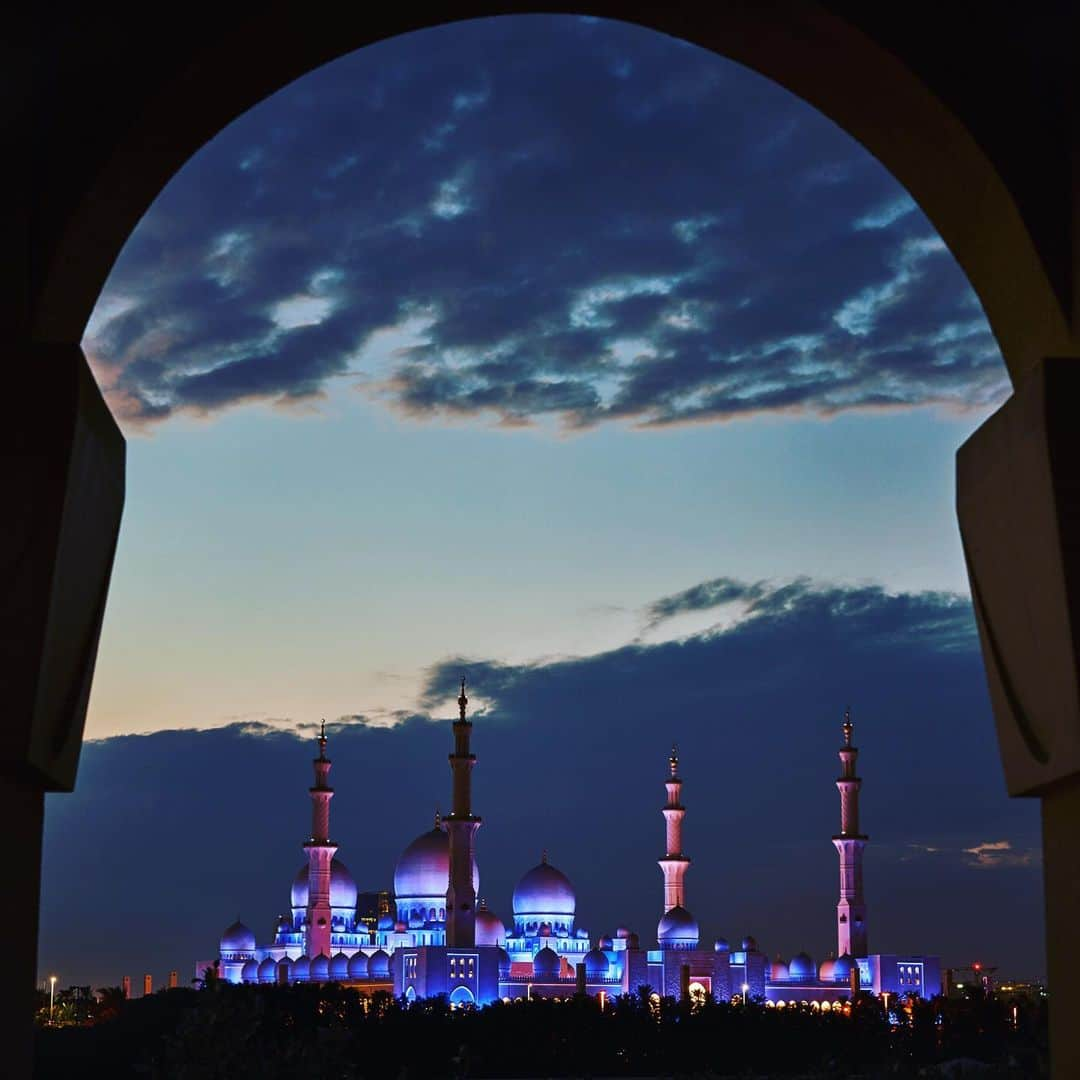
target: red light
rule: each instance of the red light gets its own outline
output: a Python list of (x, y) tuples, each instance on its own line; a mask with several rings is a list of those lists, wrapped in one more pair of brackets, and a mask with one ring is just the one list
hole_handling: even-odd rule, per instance
[(981, 965), (978, 961), (973, 964), (973, 968), (976, 972), (977, 971), (981, 970)]

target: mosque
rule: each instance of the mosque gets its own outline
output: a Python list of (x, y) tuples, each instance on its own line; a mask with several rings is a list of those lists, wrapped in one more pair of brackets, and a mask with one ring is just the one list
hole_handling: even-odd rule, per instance
[(576, 897), (570, 880), (544, 857), (521, 877), (512, 895), (512, 929), (480, 900), (475, 841), (481, 822), (471, 806), (471, 773), (478, 759), (471, 749), (472, 724), (463, 680), (449, 759), (452, 775), (452, 811), (406, 847), (395, 867), (393, 896), (373, 918), (359, 908), (358, 887), (330, 837), (330, 768), (325, 727), (320, 731), (314, 769), (311, 833), (303, 845), (307, 858), (292, 880), (290, 915), (279, 918), (272, 942), (260, 945), (250, 928), (237, 921), (222, 934), (218, 959), (195, 965), (199, 979), (211, 968), (217, 977), (234, 983), (338, 981), (368, 992), (384, 990), (409, 1001), (445, 994), (453, 1005), (586, 993), (604, 999), (649, 987), (653, 993), (689, 999), (760, 1000), (777, 1008), (806, 1002), (823, 1011), (837, 1006), (857, 991), (931, 997), (941, 992), (941, 967), (937, 956), (869, 953), (862, 866), (867, 836), (860, 832), (857, 756), (850, 713), (845, 713), (839, 755), (840, 831), (832, 837), (840, 867), (836, 955), (818, 965), (805, 953), (771, 962), (750, 935), (733, 948), (721, 937), (710, 948), (701, 945), (698, 923), (687, 907), (685, 878), (691, 862), (681, 847), (684, 809), (677, 751), (673, 746), (665, 780), (665, 855), (658, 861), (663, 878), (663, 907), (653, 947), (625, 928), (594, 938), (576, 922)]

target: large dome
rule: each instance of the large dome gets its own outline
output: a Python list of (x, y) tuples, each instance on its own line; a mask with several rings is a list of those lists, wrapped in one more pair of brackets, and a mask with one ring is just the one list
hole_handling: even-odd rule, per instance
[(524, 874), (513, 892), (513, 912), (516, 919), (526, 919), (531, 916), (548, 916), (555, 915), (573, 918), (576, 908), (575, 894), (569, 879), (560, 871), (545, 860)]
[[(396, 899), (445, 897), (449, 882), (449, 837), (441, 827), (436, 827), (416, 838), (399, 857), (394, 874), (394, 890)], [(474, 857), (472, 870), (474, 890), (479, 888), (478, 868)]]
[(696, 920), (688, 910), (680, 906), (674, 906), (665, 913), (659, 922), (657, 931), (658, 941), (662, 947), (674, 947), (695, 948), (699, 940), (699, 928)]
[(222, 954), (233, 953), (248, 953), (253, 952), (256, 946), (255, 934), (245, 925), (241, 922), (237, 921), (225, 930), (220, 940), (220, 950)]
[(812, 958), (804, 951), (794, 955), (788, 965), (789, 975), (790, 980), (810, 980), (815, 978), (817, 970)]
[[(358, 889), (354, 879), (343, 862), (335, 857), (331, 862), (330, 905), (332, 909), (347, 909), (355, 914), (357, 903)], [(291, 905), (293, 909), (306, 909), (309, 897), (308, 879), (309, 867), (306, 863), (299, 869), (294, 878), (291, 891)]]

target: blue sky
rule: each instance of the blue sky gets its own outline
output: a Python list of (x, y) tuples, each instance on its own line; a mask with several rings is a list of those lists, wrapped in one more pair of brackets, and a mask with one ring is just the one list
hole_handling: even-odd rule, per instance
[[(234, 823), (247, 844), (264, 790), (284, 807), (260, 866), (223, 866), (167, 948), (150, 926), (192, 908), (164, 897), (152, 918), (131, 918), (130, 964), (185, 969), (243, 904), (253, 926), (273, 919), (281, 901), (254, 895), (292, 874), (305, 824), (306, 749), (295, 739), (325, 715), (356, 762), (387, 775), (376, 783), (338, 765), (337, 784), (392, 799), (392, 776), (414, 774), (419, 746), (439, 745), (462, 667), (489, 732), (479, 750), (514, 773), (487, 790), (492, 875), (504, 892), (535, 859), (496, 828), (501, 813), (536, 848), (551, 812), (499, 805), (516, 789), (567, 788), (579, 753), (598, 763), (587, 825), (556, 815), (549, 846), (582, 878), (616, 822), (639, 823), (613, 848), (608, 871), (638, 875), (629, 911), (592, 881), (583, 924), (598, 931), (632, 918), (647, 933), (659, 895), (655, 777), (672, 735), (698, 751), (687, 777), (744, 772), (730, 838), (705, 844), (726, 816), (703, 809), (692, 882), (701, 881), (703, 925), (735, 937), (754, 912), (788, 948), (777, 865), (804, 866), (786, 903), (818, 912), (799, 940), (822, 953), (832, 920), (835, 725), (850, 700), (884, 801), (868, 794), (870, 834), (891, 837), (878, 856), (898, 947), (917, 947), (919, 904), (894, 898), (950, 891), (956, 905), (944, 922), (970, 952), (982, 938), (1025, 971), (1041, 968), (1035, 815), (1003, 794), (952, 510), (952, 453), (1008, 391), (1004, 368), (975, 297), (930, 224), (886, 171), (830, 122), (773, 84), (717, 56), (635, 27), (566, 17), (519, 17), (460, 24), (381, 43), (308, 75), (241, 117), (180, 171), (132, 235), (101, 298), (83, 344), (129, 439), (129, 497), (89, 719), (83, 781), (75, 796), (50, 799), (45, 899), (56, 902), (73, 852), (102, 850), (112, 810), (102, 801), (135, 752), (157, 782), (147, 792), (150, 823), (195, 814), (187, 781), (169, 781), (178, 746), (210, 780), (197, 812)], [(395, 852), (424, 827), (446, 792), (441, 765), (395, 812), (366, 864), (360, 823), (337, 829), (363, 884), (386, 884)], [(76, 930), (46, 923), (41, 958), (105, 980), (111, 969)], [(125, 870), (85, 878), (107, 921)], [(810, 798), (822, 833), (807, 850), (786, 828)], [(167, 873), (183, 875), (206, 847), (174, 841)], [(270, 786), (248, 774), (256, 759), (282, 773)], [(943, 753), (913, 754), (910, 734), (931, 738)], [(731, 860), (748, 869), (737, 891), (723, 883)], [(989, 892), (998, 897), (972, 925), (969, 904)], [(759, 735), (731, 754), (748, 723)], [(962, 949), (943, 931), (932, 947)]]

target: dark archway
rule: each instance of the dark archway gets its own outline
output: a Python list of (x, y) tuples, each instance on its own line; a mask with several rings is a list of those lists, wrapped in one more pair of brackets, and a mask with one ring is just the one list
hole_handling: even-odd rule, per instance
[[(773, 79), (821, 110), (878, 157), (919, 203), (959, 262), (981, 300), (1019, 393), (961, 453), (960, 511), (1010, 789), (1043, 795), (1056, 1076), (1080, 1071), (1080, 1034), (1069, 1029), (1071, 970), (1080, 959), (1080, 939), (1072, 925), (1080, 900), (1080, 712), (1076, 639), (1079, 495), (1065, 462), (1080, 451), (1069, 423), (1080, 386), (1069, 359), (1080, 359), (1080, 134), (1073, 49), (1078, 19), (1072, 6), (1051, 4), (1020, 15), (1012, 4), (983, 5), (976, 26), (963, 8), (914, 17), (898, 5), (733, 2), (708, 9), (592, 2), (577, 12), (627, 19), (714, 50)], [(193, 153), (241, 112), (303, 73), (365, 44), (451, 19), (561, 8), (492, 3), (464, 3), (437, 19), (407, 7), (347, 11), (315, 20), (306, 4), (279, 4), (185, 12), (173, 27), (125, 12), (44, 10), (25, 29), (21, 81), (6, 98), (16, 194), (8, 203), (12, 282), (3, 294), (13, 376), (0, 452), (8, 473), (12, 528), (0, 536), (5, 602), (0, 608), (0, 682), (12, 689), (0, 795), (25, 875), (0, 901), (7, 924), (21, 926), (11, 977), (29, 991), (36, 944), (42, 793), (72, 786), (123, 495), (123, 443), (88, 374), (78, 343), (113, 260), (154, 197)], [(26, 1017), (17, 1007), (7, 1013), (12, 1045), (26, 1046)]]

